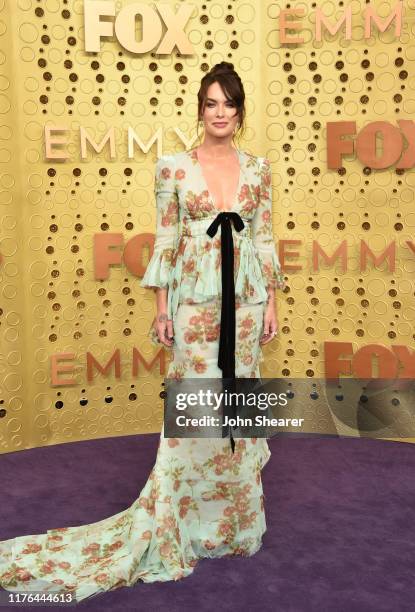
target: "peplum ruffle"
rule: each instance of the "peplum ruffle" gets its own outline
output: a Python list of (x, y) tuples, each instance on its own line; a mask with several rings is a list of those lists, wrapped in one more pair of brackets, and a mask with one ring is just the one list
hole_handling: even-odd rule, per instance
[[(222, 289), (220, 240), (207, 238), (200, 236), (182, 237), (181, 242), (177, 251), (175, 264), (172, 268), (169, 286), (168, 309), (169, 317), (173, 318), (180, 303), (199, 303), (221, 298)], [(251, 240), (245, 237), (234, 237), (235, 252), (234, 259), (235, 296), (237, 300), (248, 303), (259, 303), (267, 300), (267, 294), (259, 261)]]
[[(220, 232), (212, 239), (205, 233), (213, 218), (209, 217), (199, 220), (194, 220), (183, 226), (176, 249), (155, 249), (140, 285), (144, 287), (168, 287), (168, 318), (174, 318), (180, 303), (200, 303), (221, 298), (221, 265)], [(235, 296), (238, 302), (255, 304), (267, 301), (267, 286), (283, 287), (284, 279), (273, 243), (265, 249), (258, 249), (252, 241), (250, 223), (245, 219), (245, 226), (240, 233), (234, 231), (234, 266)]]
[(169, 282), (171, 275), (172, 263), (174, 256), (174, 250), (171, 248), (167, 248), (163, 249), (155, 249), (148, 264), (144, 275), (139, 285), (144, 288), (166, 288), (169, 286)]
[(267, 288), (279, 289), (283, 290), (286, 285), (284, 275), (281, 270), (280, 262), (276, 252), (274, 244), (273, 244), (267, 249), (254, 247), (260, 265), (263, 281)]

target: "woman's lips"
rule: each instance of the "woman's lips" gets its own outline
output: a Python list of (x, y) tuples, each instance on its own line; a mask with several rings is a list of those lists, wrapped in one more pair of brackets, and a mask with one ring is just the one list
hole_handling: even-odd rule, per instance
[(212, 124), (215, 126), (220, 127), (224, 127), (228, 124), (226, 123), (218, 123), (220, 122), (216, 123), (216, 122)]

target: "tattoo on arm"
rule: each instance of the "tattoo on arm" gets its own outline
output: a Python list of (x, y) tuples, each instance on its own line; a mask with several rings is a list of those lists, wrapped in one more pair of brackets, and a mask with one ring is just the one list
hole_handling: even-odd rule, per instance
[(158, 320), (160, 322), (167, 321), (168, 319), (168, 318), (167, 314), (163, 313), (164, 314), (159, 315)]

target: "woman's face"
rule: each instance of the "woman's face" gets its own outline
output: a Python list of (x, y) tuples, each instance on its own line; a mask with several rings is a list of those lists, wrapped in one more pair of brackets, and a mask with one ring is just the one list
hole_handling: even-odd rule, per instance
[(204, 123), (206, 133), (217, 138), (227, 137), (232, 136), (235, 129), (238, 123), (239, 117), (235, 104), (231, 101), (227, 99), (219, 83), (215, 82), (208, 87), (204, 110), (202, 116)]

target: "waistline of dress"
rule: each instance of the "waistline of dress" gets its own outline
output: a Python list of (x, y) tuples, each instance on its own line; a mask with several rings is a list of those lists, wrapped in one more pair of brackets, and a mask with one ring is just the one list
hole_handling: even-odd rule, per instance
[[(205, 235), (208, 239), (207, 230), (216, 217), (208, 217), (202, 219), (192, 220), (186, 223), (179, 222), (179, 237), (183, 236), (188, 237)], [(244, 227), (240, 232), (237, 231), (231, 222), (233, 235), (242, 236), (251, 238), (252, 235), (251, 230), (251, 221), (249, 220), (243, 219)], [(221, 229), (219, 225), (218, 231), (215, 237), (220, 236)]]

